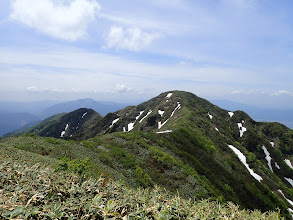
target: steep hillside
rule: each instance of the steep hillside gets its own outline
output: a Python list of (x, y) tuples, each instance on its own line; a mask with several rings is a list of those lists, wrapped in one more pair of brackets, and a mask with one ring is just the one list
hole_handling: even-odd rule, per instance
[(293, 170), (292, 163), (293, 131), (278, 123), (258, 123), (252, 120), (246, 113), (241, 111), (231, 112), (220, 108), (190, 93), (178, 91), (163, 93), (162, 94), (137, 106), (129, 106), (122, 110), (93, 119), (84, 117), (84, 124), (83, 129), (76, 131), (72, 130), (73, 124), (78, 122), (72, 118), (79, 118), (85, 113), (84, 109), (62, 116), (55, 125), (50, 125), (42, 132), (36, 133), (42, 136), (71, 139), (67, 141), (50, 138), (43, 139), (35, 136), (15, 137), (2, 140), (0, 146), (13, 146), (26, 151), (36, 152), (57, 159), (61, 155), (69, 160), (84, 159), (88, 157), (91, 164), (89, 170), (92, 174), (103, 173), (114, 179), (120, 179), (130, 186), (152, 187), (157, 184), (172, 193), (179, 193), (182, 197), (195, 199), (208, 198), (216, 199), (223, 202), (232, 201), (244, 208), (265, 210), (280, 210), (283, 216), (290, 218), (289, 212), (293, 210)]
[(85, 130), (93, 124), (95, 124), (102, 117), (98, 113), (91, 109), (81, 108), (67, 114), (63, 113), (56, 115), (50, 117), (46, 119), (39, 124), (31, 128), (24, 132), (20, 133), (21, 134), (33, 133), (41, 136), (45, 136), (59, 138), (68, 138)]
[(66, 168), (63, 162), (58, 160), (10, 147), (0, 147), (0, 218), (11, 219), (216, 219), (281, 219), (280, 214), (275, 212), (263, 213), (256, 211), (239, 210), (238, 206), (230, 202), (226, 205), (215, 202), (205, 200), (199, 201), (188, 200), (175, 196), (169, 194), (159, 186), (152, 189), (130, 189), (118, 182), (111, 181), (104, 177), (90, 178), (86, 177), (84, 172), (87, 167), (86, 161), (76, 161), (72, 163)]

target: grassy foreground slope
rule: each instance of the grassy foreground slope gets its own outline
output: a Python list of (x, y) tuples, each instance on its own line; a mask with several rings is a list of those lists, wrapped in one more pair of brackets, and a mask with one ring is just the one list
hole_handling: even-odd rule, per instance
[(101, 176), (97, 178), (86, 178), (82, 170), (86, 168), (82, 166), (82, 161), (74, 166), (64, 167), (64, 162), (55, 159), (47, 156), (40, 155), (12, 147), (1, 147), (0, 149), (0, 218), (15, 219), (15, 218), (44, 219), (131, 219), (282, 219), (278, 212), (272, 212), (262, 213), (258, 211), (253, 211), (239, 210), (239, 207), (230, 202), (224, 205), (217, 202), (205, 200), (197, 201), (187, 200), (174, 195), (170, 195), (167, 191), (155, 186), (153, 189), (130, 189), (121, 183)]

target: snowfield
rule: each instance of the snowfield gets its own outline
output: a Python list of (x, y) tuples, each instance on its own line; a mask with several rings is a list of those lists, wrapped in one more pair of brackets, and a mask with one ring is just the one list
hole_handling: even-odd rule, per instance
[(172, 132), (172, 130), (168, 130), (164, 131), (156, 132), (157, 134), (168, 133)]
[(209, 117), (212, 121), (213, 116), (209, 113), (208, 114)]
[(172, 95), (173, 93), (168, 93), (166, 97), (168, 100)]
[(290, 183), (293, 188), (293, 180), (290, 178), (284, 177), (284, 179)]
[(61, 136), (61, 138), (65, 135), (67, 128), (68, 130), (69, 125), (70, 124), (66, 124), (65, 130), (61, 132), (60, 138)]
[(85, 112), (82, 116), (81, 118), (84, 118), (85, 115), (87, 115), (87, 112)]
[(149, 114), (153, 113), (152, 112), (151, 108), (148, 112), (139, 122), (140, 124)]
[(270, 169), (272, 173), (273, 172), (272, 165), (271, 167), (271, 162), (272, 158), (270, 157), (270, 153), (269, 152), (264, 145), (263, 147), (262, 145), (262, 148), (266, 156), (265, 159), (267, 160), (269, 169)]
[(248, 170), (251, 175), (252, 176), (257, 180), (260, 182), (262, 179), (262, 177), (254, 172), (249, 166), (246, 161), (246, 157), (245, 156), (242, 152), (235, 147), (231, 145), (228, 145), (230, 149), (232, 149), (233, 152), (237, 155), (239, 159), (244, 165)]
[(110, 124), (110, 128), (113, 127), (114, 124), (119, 121), (119, 118), (118, 118), (114, 120), (113, 119), (111, 126)]
[(246, 130), (247, 132), (247, 128), (243, 127), (243, 124), (241, 124), (245, 122), (243, 120), (242, 123), (237, 123), (239, 130), (240, 136), (241, 138)]
[(292, 169), (293, 169), (293, 167), (290, 161), (291, 160), (286, 159), (284, 160), (287, 165)]
[(235, 112), (228, 112), (229, 116), (232, 117), (233, 117), (234, 113)]

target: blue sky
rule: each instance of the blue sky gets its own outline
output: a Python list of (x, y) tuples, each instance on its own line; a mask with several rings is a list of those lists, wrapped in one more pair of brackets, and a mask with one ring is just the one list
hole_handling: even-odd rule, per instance
[(71, 100), (81, 98), (93, 98), (97, 100), (106, 100), (126, 102), (139, 102), (169, 90), (182, 90), (189, 91), (209, 100), (218, 99), (228, 100), (260, 106), (271, 106), (283, 108), (293, 108), (293, 2), (289, 0), (150, 0), (33, 0), (1, 0), (0, 5), (0, 100)]

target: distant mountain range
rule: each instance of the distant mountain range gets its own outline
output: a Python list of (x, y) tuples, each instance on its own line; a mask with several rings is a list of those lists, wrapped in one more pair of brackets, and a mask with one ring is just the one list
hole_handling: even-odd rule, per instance
[[(188, 92), (178, 91), (170, 91), (161, 94), (147, 101), (135, 106), (129, 106), (102, 116), (93, 110), (86, 108), (80, 108), (69, 113), (54, 115), (37, 125), (25, 131), (19, 136), (13, 136), (1, 140), (0, 145), (8, 149), (26, 151), (58, 160), (62, 169), (72, 166), (78, 172), (80, 167), (84, 169), (85, 160), (89, 165), (86, 171), (93, 176), (97, 173), (102, 173), (109, 179), (119, 180), (131, 187), (150, 187), (159, 186), (165, 189), (168, 193), (177, 195), (187, 199), (206, 199), (217, 200), (223, 203), (231, 201), (243, 208), (265, 211), (279, 211), (286, 219), (290, 219), (293, 211), (293, 131), (280, 123), (256, 122), (246, 113), (240, 110), (234, 111), (222, 109), (208, 101)], [(63, 192), (67, 197), (76, 196)]]
[(253, 119), (257, 121), (270, 122), (278, 122), (283, 124), (292, 129), (293, 129), (293, 109), (283, 109), (273, 108), (273, 107), (270, 109), (266, 108), (262, 108), (234, 102), (229, 101), (225, 100), (212, 100), (211, 102), (216, 105), (217, 105), (222, 108), (228, 109), (232, 111), (240, 110), (244, 111), (250, 115)]
[(116, 103), (114, 102), (96, 101), (92, 99), (81, 99), (67, 102), (57, 103), (54, 101), (30, 102), (26, 103), (24, 102), (0, 102), (0, 136), (14, 131), (18, 132), (30, 128), (44, 119), (53, 115), (61, 113), (67, 113), (75, 110), (81, 108), (90, 108), (94, 110), (103, 116), (109, 112), (113, 112), (125, 107), (127, 104)]
[(36, 116), (29, 113), (14, 113), (2, 111), (0, 111), (0, 136), (5, 134), (11, 131), (13, 131), (31, 123), (35, 121), (39, 122), (40, 119)]
[[(89, 99), (82, 99), (66, 102), (57, 103), (56, 101), (21, 102), (0, 102), (0, 136), (14, 131), (18, 132), (29, 128), (40, 122), (44, 119), (50, 116), (61, 113), (67, 113), (82, 108), (89, 108), (94, 110), (104, 117), (107, 113), (114, 112), (127, 106), (127, 104), (103, 101), (97, 101), (87, 98)], [(242, 110), (248, 113), (253, 119), (257, 121), (278, 122), (283, 124), (292, 129), (293, 127), (293, 110), (271, 109), (265, 109), (257, 107), (234, 102), (223, 100), (212, 100), (211, 102), (220, 107), (233, 111), (238, 110)]]
[(126, 104), (122, 104), (113, 102), (108, 102), (96, 101), (92, 99), (81, 99), (73, 101), (60, 103), (59, 103), (52, 106), (42, 111), (41, 114), (42, 117), (48, 117), (52, 115), (64, 112), (70, 112), (80, 108), (89, 108), (94, 110), (103, 116), (110, 112), (113, 112), (125, 107), (126, 107)]

